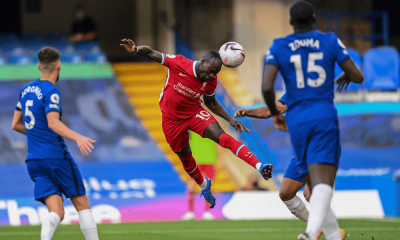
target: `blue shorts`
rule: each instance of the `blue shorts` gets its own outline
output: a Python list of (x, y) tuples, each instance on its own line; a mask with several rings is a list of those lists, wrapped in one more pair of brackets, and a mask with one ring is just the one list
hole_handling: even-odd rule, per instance
[(341, 153), (340, 140), (339, 128), (337, 119), (324, 118), (299, 124), (289, 128), (292, 144), (294, 148), (296, 156), (295, 161), (298, 167), (298, 170), (301, 175), (308, 173), (308, 165), (317, 163), (328, 164), (338, 167)]
[(53, 194), (61, 195), (64, 194), (66, 198), (76, 197), (86, 194), (82, 176), (74, 160), (70, 159), (45, 159), (43, 160), (31, 160), (27, 161), (27, 166), (30, 177), (35, 184), (34, 193), (35, 200), (44, 203), (44, 198)]
[(294, 157), (289, 163), (286, 169), (283, 177), (286, 178), (287, 178), (304, 183), (305, 183), (304, 179), (303, 179), (301, 174), (300, 173), (299, 169), (296, 163), (296, 159)]

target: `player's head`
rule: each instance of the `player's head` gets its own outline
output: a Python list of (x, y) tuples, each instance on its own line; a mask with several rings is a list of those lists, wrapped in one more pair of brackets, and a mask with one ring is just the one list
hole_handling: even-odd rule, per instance
[(316, 22), (316, 19), (313, 6), (308, 2), (304, 1), (297, 1), (291, 6), (290, 11), (290, 23), (295, 29), (298, 28), (312, 28), (314, 23)]
[(53, 75), (57, 76), (57, 81), (58, 81), (61, 68), (60, 55), (59, 51), (57, 49), (50, 47), (44, 47), (43, 49), (39, 51), (38, 56), (39, 62), (38, 67), (42, 74)]
[(218, 74), (221, 69), (222, 65), (222, 61), (220, 56), (218, 52), (214, 51), (208, 51), (199, 61), (199, 65), (197, 74), (202, 81), (208, 80), (214, 77), (214, 75)]

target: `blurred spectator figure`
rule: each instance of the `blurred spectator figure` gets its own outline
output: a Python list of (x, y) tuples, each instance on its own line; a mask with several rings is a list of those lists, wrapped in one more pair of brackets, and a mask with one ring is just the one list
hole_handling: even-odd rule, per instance
[(95, 24), (93, 20), (87, 15), (86, 14), (86, 9), (84, 3), (80, 3), (76, 5), (75, 20), (73, 23), (72, 28), (72, 35), (70, 36), (70, 40), (74, 42), (89, 41), (97, 40), (97, 33)]
[(244, 191), (252, 191), (263, 190), (267, 191), (269, 189), (264, 188), (259, 186), (259, 181), (258, 183), (259, 178), (257, 174), (251, 174), (249, 178), (248, 177), (248, 182), (246, 184), (241, 190)]

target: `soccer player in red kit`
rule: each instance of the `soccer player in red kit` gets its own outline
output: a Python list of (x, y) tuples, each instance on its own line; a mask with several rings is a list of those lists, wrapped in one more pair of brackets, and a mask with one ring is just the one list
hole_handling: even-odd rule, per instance
[(132, 40), (128, 39), (122, 39), (122, 45), (128, 52), (147, 57), (168, 67), (168, 73), (165, 86), (160, 95), (159, 103), (162, 115), (162, 127), (167, 141), (174, 152), (179, 156), (185, 170), (196, 182), (200, 187), (204, 196), (211, 209), (215, 206), (215, 199), (211, 192), (211, 181), (208, 177), (204, 177), (198, 168), (195, 160), (192, 155), (189, 143), (189, 135), (188, 130), (198, 133), (201, 136), (212, 140), (224, 148), (228, 148), (237, 156), (261, 172), (261, 173), (266, 180), (272, 177), (272, 164), (262, 164), (244, 144), (236, 140), (224, 132), (214, 117), (206, 110), (202, 106), (203, 102), (199, 98), (204, 95), (204, 103), (212, 112), (228, 121), (231, 126), (238, 132), (249, 131), (242, 123), (232, 118), (223, 108), (215, 98), (215, 91), (217, 84), (217, 73), (221, 70), (222, 62), (219, 53), (215, 51), (209, 51), (198, 61), (190, 60), (181, 55), (166, 55), (154, 50), (147, 46), (136, 46)]

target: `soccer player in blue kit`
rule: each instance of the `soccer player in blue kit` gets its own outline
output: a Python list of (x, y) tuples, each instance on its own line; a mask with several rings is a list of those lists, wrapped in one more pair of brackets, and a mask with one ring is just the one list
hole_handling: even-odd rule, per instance
[(88, 199), (86, 195), (82, 177), (77, 166), (65, 145), (63, 136), (76, 142), (83, 155), (88, 155), (92, 150), (94, 141), (71, 130), (61, 122), (62, 112), (61, 95), (55, 85), (59, 78), (61, 68), (60, 55), (56, 48), (46, 47), (38, 52), (39, 63), (38, 68), (41, 72), (41, 77), (23, 87), (19, 95), (19, 100), (14, 115), (12, 126), (13, 130), (17, 131), (27, 136), (28, 150), (26, 161), (29, 175), (35, 184), (34, 191), (35, 200), (39, 201), (47, 206), (49, 213), (42, 223), (41, 240), (51, 240), (59, 224), (64, 217), (63, 199), (62, 194), (70, 199), (78, 212), (80, 225), (83, 234), (87, 240), (98, 240), (97, 226), (93, 217)]
[[(290, 22), (294, 29), (294, 33), (283, 38), (275, 39), (267, 55), (267, 62), (264, 72), (262, 91), (264, 99), (271, 113), (275, 127), (284, 131), (288, 129), (295, 152), (298, 169), (311, 190), (310, 207), (306, 231), (298, 236), (298, 240), (315, 240), (320, 227), (328, 240), (341, 240), (340, 230), (336, 218), (330, 206), (336, 174), (339, 162), (340, 152), (340, 144), (338, 120), (337, 112), (333, 103), (334, 95), (334, 65), (336, 61), (344, 72), (335, 80), (340, 90), (351, 82), (360, 83), (364, 80), (360, 70), (349, 56), (343, 43), (332, 33), (324, 33), (314, 30), (314, 24), (316, 20), (313, 7), (310, 3), (303, 1), (297, 1), (290, 9)], [(282, 74), (286, 88), (286, 101), (288, 109), (286, 116), (287, 126), (285, 119), (277, 109), (275, 101), (274, 83), (278, 70)]]

